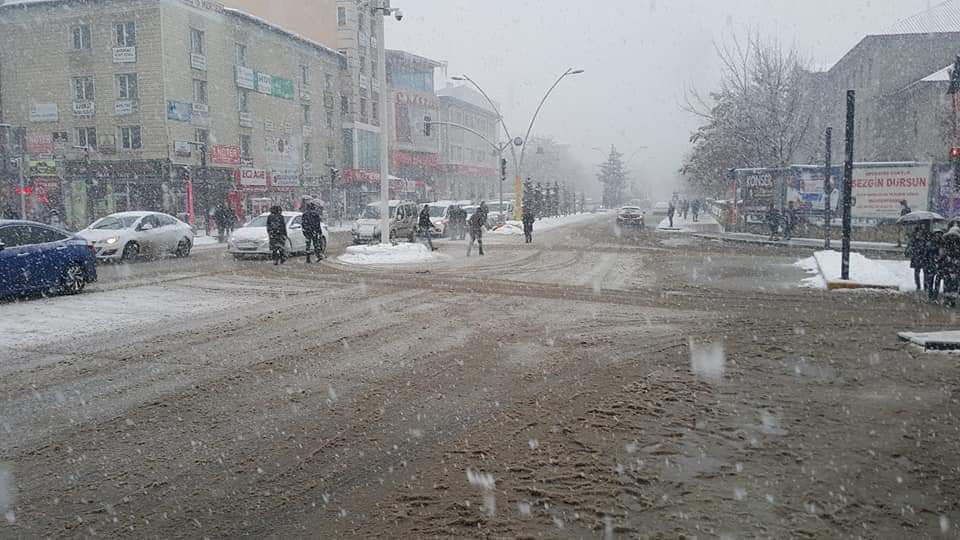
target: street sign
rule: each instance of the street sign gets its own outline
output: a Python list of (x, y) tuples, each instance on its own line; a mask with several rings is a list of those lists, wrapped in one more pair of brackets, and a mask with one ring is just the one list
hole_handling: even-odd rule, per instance
[(522, 138), (520, 137), (516, 137), (513, 142), (514, 145), (518, 147), (523, 146), (524, 142)]

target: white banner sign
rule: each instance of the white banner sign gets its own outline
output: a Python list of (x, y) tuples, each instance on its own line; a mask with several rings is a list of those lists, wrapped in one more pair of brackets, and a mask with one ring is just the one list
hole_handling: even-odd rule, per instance
[(136, 62), (136, 47), (131, 46), (129, 47), (117, 47), (113, 48), (113, 63), (131, 63)]
[(897, 219), (900, 214), (900, 201), (904, 199), (913, 211), (928, 210), (931, 167), (928, 163), (916, 165), (858, 166), (853, 170), (852, 193), (855, 203), (852, 209), (852, 216), (858, 218), (881, 219)]
[(264, 187), (267, 185), (267, 175), (265, 169), (241, 168), (238, 172), (241, 186)]
[(190, 58), (190, 62), (191, 68), (203, 71), (207, 71), (207, 61), (205, 55), (195, 53), (191, 53)]
[(127, 100), (123, 100), (115, 102), (115, 115), (120, 116), (133, 114), (135, 108), (133, 101)]
[(59, 116), (58, 105), (54, 103), (32, 103), (30, 107), (30, 121), (40, 123), (54, 123), (59, 121)]
[(255, 90), (256, 86), (256, 77), (255, 73), (252, 69), (242, 66), (236, 66), (236, 83), (238, 87), (251, 90)]

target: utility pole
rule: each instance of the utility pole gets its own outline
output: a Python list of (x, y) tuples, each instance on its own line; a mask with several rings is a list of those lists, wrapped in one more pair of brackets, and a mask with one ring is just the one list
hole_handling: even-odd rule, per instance
[(843, 206), (843, 223), (842, 258), (841, 279), (849, 280), (850, 272), (851, 211), (852, 207), (852, 182), (854, 158), (854, 132), (856, 91), (848, 89), (846, 99), (846, 108), (847, 106), (845, 137), (846, 153), (844, 167)]
[(28, 161), (26, 141), (26, 128), (22, 127), (17, 127), (15, 133), (19, 154), (18, 180), (19, 186), (20, 212), (21, 219), (28, 220), (26, 209), (26, 196), (25, 175), (28, 165)]
[(824, 181), (825, 204), (824, 211), (825, 249), (830, 249), (831, 245), (832, 223), (832, 210), (831, 206), (833, 186), (832, 185), (831, 170), (832, 166), (831, 162), (832, 158), (832, 127), (827, 127), (825, 135), (825, 158)]

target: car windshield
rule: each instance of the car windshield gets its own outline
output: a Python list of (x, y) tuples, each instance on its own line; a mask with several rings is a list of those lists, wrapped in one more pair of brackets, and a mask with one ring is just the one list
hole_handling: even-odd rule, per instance
[(95, 230), (121, 230), (131, 228), (140, 218), (140, 216), (108, 216), (99, 220), (90, 226), (90, 229)]
[[(656, 539), (960, 539), (960, 0), (0, 0), (0, 538)], [(286, 237), (267, 230), (268, 212), (283, 209)], [(39, 229), (80, 232), (61, 242)]]

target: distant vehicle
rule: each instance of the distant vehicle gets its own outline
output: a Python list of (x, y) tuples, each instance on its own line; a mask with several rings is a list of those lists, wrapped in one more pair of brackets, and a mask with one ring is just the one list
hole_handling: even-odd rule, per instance
[(655, 217), (659, 215), (666, 216), (668, 213), (669, 207), (669, 203), (660, 201), (653, 206), (652, 213)]
[(503, 209), (501, 210), (499, 200), (490, 202), (487, 203), (488, 209), (487, 227), (490, 228), (497, 224), (501, 221), (501, 214), (503, 221), (514, 219), (514, 210), (515, 206), (514, 202), (504, 198)]
[[(407, 238), (410, 242), (414, 242), (419, 216), (418, 205), (411, 201), (390, 200), (389, 205), (389, 215), (391, 219), (390, 240), (395, 240), (401, 238)], [(381, 211), (382, 203), (376, 202), (368, 204), (360, 218), (356, 220), (352, 228), (353, 242), (359, 244), (380, 241)]]
[(25, 221), (0, 220), (0, 297), (8, 297), (53, 291), (62, 294), (77, 294), (83, 291), (86, 285), (97, 280), (95, 247), (82, 238), (43, 224)]
[(158, 257), (171, 254), (177, 257), (188, 257), (193, 246), (194, 231), (191, 226), (171, 216), (156, 212), (124, 212), (109, 215), (98, 220), (85, 229), (78, 232), (78, 236), (93, 243), (96, 249), (97, 258), (103, 260), (132, 260), (142, 256)]
[(434, 203), (430, 203), (430, 219), (433, 224), (435, 233), (442, 237), (447, 236), (447, 227), (449, 222), (448, 209), (452, 206), (457, 206), (456, 201), (439, 201)]
[[(228, 240), (228, 251), (237, 259), (268, 256), (271, 254), (266, 226), (269, 213), (263, 213), (247, 222), (241, 227), (235, 230)], [(291, 253), (297, 254), (306, 252), (306, 239), (302, 230), (302, 212), (283, 212), (289, 240), (286, 249)], [(325, 254), (329, 237), (326, 224), (321, 224), (322, 233), (320, 251)]]
[(643, 230), (645, 227), (645, 217), (642, 209), (636, 206), (625, 206), (618, 210), (616, 224), (622, 229), (628, 229)]

